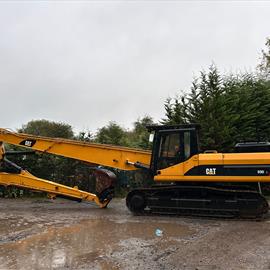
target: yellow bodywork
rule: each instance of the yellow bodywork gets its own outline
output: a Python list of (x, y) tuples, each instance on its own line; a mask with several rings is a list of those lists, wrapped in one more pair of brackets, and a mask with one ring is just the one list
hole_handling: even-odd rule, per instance
[[(106, 207), (109, 202), (109, 200), (102, 202), (100, 202), (99, 198), (95, 194), (87, 192), (80, 190), (76, 187), (70, 187), (63, 185), (50, 181), (36, 177), (25, 170), (23, 170), (19, 173), (10, 173), (0, 172), (0, 185), (7, 186), (15, 186), (39, 191), (46, 192), (50, 198), (54, 198), (58, 195), (69, 197), (75, 199), (87, 201), (94, 202), (102, 208)], [(4, 160), (3, 159), (5, 154), (5, 150), (1, 141), (0, 143), (0, 161)]]
[(167, 181), (171, 182), (180, 181), (194, 181), (217, 182), (270, 182), (270, 176), (220, 176), (212, 175), (198, 176), (200, 175), (193, 176), (185, 175), (188, 171), (194, 167), (202, 165), (210, 166), (221, 165), (270, 165), (270, 153), (264, 152), (262, 153), (212, 153), (206, 153), (195, 155), (186, 161), (167, 168), (160, 170), (156, 176), (154, 177), (155, 181)]
[[(136, 170), (136, 168), (130, 163), (139, 161), (147, 165), (150, 163), (151, 153), (147, 151), (129, 148), (106, 145), (87, 143), (71, 140), (55, 138), (51, 138), (11, 132), (5, 129), (0, 129), (0, 162), (4, 157), (4, 153), (3, 142), (28, 148), (38, 151), (59, 155), (95, 164), (116, 168), (123, 170)], [(50, 181), (38, 178), (24, 170), (17, 174), (11, 173), (0, 172), (0, 185), (9, 186), (9, 185), (46, 192), (52, 197), (56, 195), (60, 195), (77, 199), (94, 202), (99, 206), (103, 208), (110, 202), (108, 201), (101, 202), (95, 194), (83, 191), (75, 187), (73, 188)], [(31, 147), (19, 144), (24, 140), (34, 140), (35, 144)]]
[[(43, 137), (26, 134), (11, 132), (5, 129), (0, 129), (0, 141), (11, 144), (33, 149), (37, 151), (54, 154), (79, 160), (94, 164), (111, 167), (123, 170), (137, 170), (134, 166), (128, 164), (127, 162), (138, 162), (148, 165), (150, 164), (151, 152), (143, 150), (124, 147), (108, 145), (89, 143), (79, 141), (56, 138)], [(24, 140), (36, 140), (35, 144), (31, 147), (19, 144)]]
[(13, 174), (1, 172), (0, 175), (0, 185), (9, 186), (16, 186), (18, 187), (47, 192), (52, 198), (58, 195), (60, 195), (76, 199), (85, 201), (94, 202), (103, 209), (110, 202), (108, 201), (103, 202), (105, 203), (101, 203), (96, 195), (91, 193), (80, 190), (79, 189), (70, 187), (36, 177), (26, 171), (23, 171), (19, 174)]

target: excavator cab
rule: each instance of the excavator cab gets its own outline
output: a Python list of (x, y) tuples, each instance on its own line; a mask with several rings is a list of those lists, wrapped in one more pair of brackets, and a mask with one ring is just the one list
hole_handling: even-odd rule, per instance
[(193, 124), (191, 125), (163, 125), (149, 126), (147, 127), (149, 132), (154, 132), (154, 136), (153, 143), (151, 163), (150, 167), (152, 172), (156, 175), (158, 171), (182, 162), (188, 159), (199, 152), (198, 139), (198, 135), (199, 125)]

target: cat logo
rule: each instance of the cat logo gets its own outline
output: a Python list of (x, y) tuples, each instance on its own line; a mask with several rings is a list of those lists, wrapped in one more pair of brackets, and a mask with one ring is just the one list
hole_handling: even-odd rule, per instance
[(268, 173), (264, 171), (266, 170), (257, 170), (257, 174), (262, 175), (264, 175)]
[(20, 142), (20, 145), (29, 147), (33, 147), (33, 146), (36, 142), (36, 140), (30, 139), (26, 140), (24, 140)]
[(216, 168), (206, 168), (206, 175), (216, 175)]

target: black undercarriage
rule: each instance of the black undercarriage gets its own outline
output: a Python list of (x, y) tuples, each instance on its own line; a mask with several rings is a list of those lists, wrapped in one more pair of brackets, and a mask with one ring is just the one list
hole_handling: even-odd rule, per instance
[(135, 214), (153, 214), (178, 215), (199, 216), (216, 217), (239, 218), (253, 218), (258, 219), (264, 216), (268, 211), (269, 206), (267, 201), (258, 191), (251, 187), (239, 184), (239, 185), (234, 184), (232, 185), (215, 184), (203, 185), (192, 183), (188, 184), (184, 183), (181, 185), (177, 184), (167, 185), (157, 185), (152, 187), (135, 189), (130, 192), (126, 199), (126, 203), (129, 210)]

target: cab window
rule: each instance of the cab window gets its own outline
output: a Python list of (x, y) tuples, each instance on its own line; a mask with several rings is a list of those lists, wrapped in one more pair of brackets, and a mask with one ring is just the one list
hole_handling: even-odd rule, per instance
[(184, 132), (184, 158), (185, 160), (189, 159), (191, 155), (190, 140), (190, 132)]
[(179, 133), (172, 133), (168, 134), (162, 134), (160, 138), (159, 150), (158, 159), (157, 169), (163, 169), (176, 164), (180, 162), (182, 153), (182, 149), (180, 147), (180, 137)]

